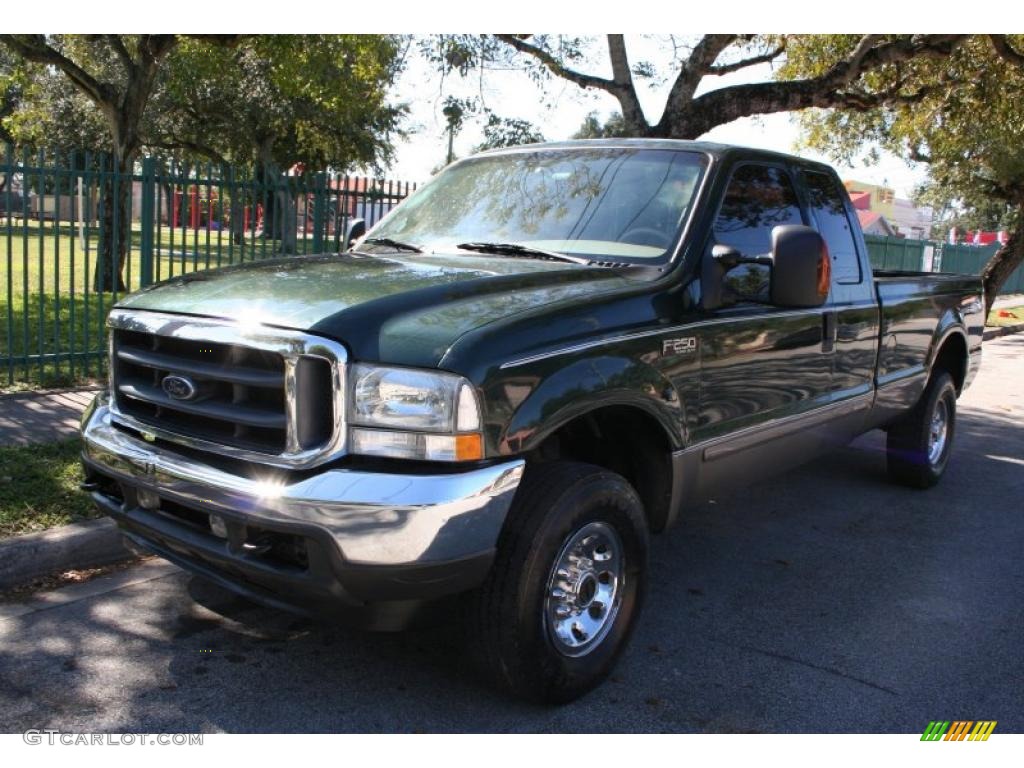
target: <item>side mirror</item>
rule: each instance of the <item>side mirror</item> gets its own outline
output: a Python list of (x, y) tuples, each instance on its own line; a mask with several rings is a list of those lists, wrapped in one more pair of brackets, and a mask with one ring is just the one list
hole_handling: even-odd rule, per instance
[(347, 252), (352, 246), (355, 241), (365, 235), (366, 231), (366, 224), (364, 219), (357, 218), (349, 221), (345, 233), (341, 248), (342, 252)]
[(770, 286), (770, 299), (772, 304), (783, 307), (808, 308), (821, 306), (827, 298), (831, 282), (831, 262), (824, 239), (812, 228), (801, 225), (784, 225), (775, 227), (772, 232), (772, 266)]
[(728, 301), (725, 288), (725, 277), (728, 272), (741, 264), (756, 264), (771, 267), (773, 263), (771, 256), (762, 256), (746, 257), (735, 247), (723, 244), (715, 244), (712, 248), (709, 255), (703, 260), (701, 277), (702, 295), (702, 305), (705, 310), (713, 310), (726, 305)]

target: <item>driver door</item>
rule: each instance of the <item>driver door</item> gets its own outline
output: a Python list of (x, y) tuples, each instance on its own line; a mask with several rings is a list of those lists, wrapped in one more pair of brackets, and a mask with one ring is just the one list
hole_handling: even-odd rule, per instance
[[(738, 471), (745, 480), (765, 475), (800, 461), (821, 448), (822, 434), (814, 426), (831, 397), (832, 355), (823, 333), (825, 308), (791, 310), (768, 305), (770, 266), (744, 263), (725, 275), (724, 304), (700, 328), (701, 365), (699, 414), (690, 442), (700, 450), (702, 485), (735, 481)], [(708, 253), (716, 243), (732, 246), (748, 257), (767, 255), (772, 251), (772, 228), (782, 225), (807, 223), (789, 170), (781, 164), (745, 163), (735, 166), (715, 220), (713, 242), (708, 244)]]

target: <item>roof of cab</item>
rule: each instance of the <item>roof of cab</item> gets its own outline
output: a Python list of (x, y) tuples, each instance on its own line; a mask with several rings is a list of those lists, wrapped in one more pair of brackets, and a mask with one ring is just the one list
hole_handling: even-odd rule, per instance
[(606, 138), (602, 139), (582, 139), (519, 145), (510, 147), (487, 150), (479, 154), (499, 154), (530, 150), (538, 151), (594, 147), (662, 149), (669, 150), (685, 150), (704, 153), (717, 158), (736, 157), (746, 159), (767, 159), (823, 168), (830, 168), (827, 164), (786, 153), (757, 148), (711, 142), (672, 139), (650, 138)]

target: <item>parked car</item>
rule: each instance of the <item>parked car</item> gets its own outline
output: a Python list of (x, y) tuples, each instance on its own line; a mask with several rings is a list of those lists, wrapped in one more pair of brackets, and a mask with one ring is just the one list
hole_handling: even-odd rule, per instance
[(86, 488), (133, 542), (196, 573), (266, 604), (383, 629), (401, 628), (453, 596), (464, 610), (469, 645), (496, 683), (519, 696), (551, 702), (571, 701), (607, 677), (637, 624), (647, 587), (648, 535), (668, 530), (698, 498), (778, 473), (875, 428), (888, 431), (888, 468), (894, 480), (922, 489), (938, 483), (950, 460), (956, 427), (956, 403), (980, 364), (983, 317), (979, 278), (940, 274), (872, 272), (854, 211), (838, 176), (825, 165), (770, 152), (702, 143), (653, 140), (607, 140), (536, 145), (485, 153), (453, 164), (355, 242), (351, 252), (249, 264), (182, 276), (127, 297), (110, 314), (112, 383), (87, 412), (83, 424)]

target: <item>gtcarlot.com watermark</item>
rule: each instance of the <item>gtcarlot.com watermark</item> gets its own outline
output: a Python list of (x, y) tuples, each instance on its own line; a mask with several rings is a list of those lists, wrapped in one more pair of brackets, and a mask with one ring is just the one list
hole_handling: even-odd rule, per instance
[(24, 743), (31, 745), (98, 746), (194, 746), (203, 744), (203, 734), (175, 734), (161, 733), (157, 734), (139, 733), (70, 733), (53, 730), (41, 730), (31, 729), (23, 734)]

